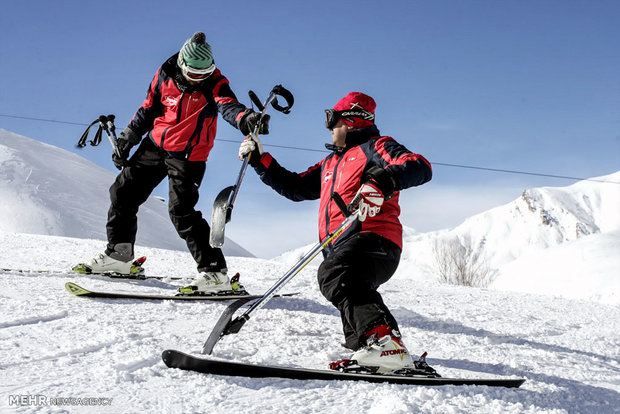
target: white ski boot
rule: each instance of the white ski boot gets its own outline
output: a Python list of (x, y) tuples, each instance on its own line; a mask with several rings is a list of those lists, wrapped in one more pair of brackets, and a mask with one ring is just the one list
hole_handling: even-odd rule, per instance
[(378, 367), (376, 373), (384, 373), (396, 371), (406, 368), (410, 368), (414, 367), (414, 362), (407, 349), (401, 339), (400, 333), (392, 329), (385, 324), (372, 330), (368, 333), (367, 346), (361, 348), (352, 355), (351, 360), (355, 360), (359, 366), (366, 367)]
[(80, 273), (91, 274), (118, 274), (128, 276), (140, 276), (145, 274), (142, 265), (147, 258), (142, 257), (134, 261), (131, 244), (125, 243), (115, 245), (115, 250), (109, 254), (105, 253), (101, 253), (96, 256), (88, 263), (80, 263), (72, 269)]
[(397, 330), (393, 330), (386, 324), (373, 329), (366, 334), (367, 340), (367, 346), (361, 348), (352, 355), (351, 359), (345, 359), (329, 363), (330, 368), (337, 371), (370, 374), (385, 374), (431, 378), (440, 376), (435, 370), (427, 364), (426, 359), (427, 354), (425, 351), (416, 361), (412, 358), (404, 344)]
[(226, 270), (218, 272), (213, 272), (201, 271), (188, 286), (181, 287), (177, 290), (182, 294), (193, 295), (243, 295), (247, 293), (243, 287), (239, 282), (239, 276), (238, 272), (231, 280), (227, 275)]

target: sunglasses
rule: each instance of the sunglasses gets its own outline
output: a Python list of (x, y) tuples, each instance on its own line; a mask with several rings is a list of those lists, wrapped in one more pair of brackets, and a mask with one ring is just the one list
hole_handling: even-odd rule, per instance
[(326, 117), (326, 125), (327, 129), (333, 129), (339, 120), (352, 117), (359, 118), (365, 120), (374, 122), (375, 116), (372, 112), (366, 111), (367, 110), (356, 109), (337, 111), (333, 109), (325, 109)]

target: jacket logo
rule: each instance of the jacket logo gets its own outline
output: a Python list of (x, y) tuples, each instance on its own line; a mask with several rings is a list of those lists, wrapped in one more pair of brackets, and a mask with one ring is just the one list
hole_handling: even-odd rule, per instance
[(325, 183), (332, 179), (333, 172), (329, 171), (327, 171), (323, 179), (324, 184)]
[(164, 100), (168, 106), (176, 106), (178, 103), (178, 98), (171, 96), (166, 96), (165, 95)]

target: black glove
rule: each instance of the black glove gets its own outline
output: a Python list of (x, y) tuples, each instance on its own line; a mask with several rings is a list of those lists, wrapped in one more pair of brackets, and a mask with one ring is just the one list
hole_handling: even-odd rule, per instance
[(366, 171), (363, 182), (368, 182), (373, 184), (383, 193), (385, 201), (392, 198), (397, 187), (397, 184), (395, 178), (389, 172), (382, 168), (377, 166), (373, 166)]
[(251, 109), (246, 109), (244, 114), (239, 120), (237, 125), (239, 130), (246, 136), (253, 132), (260, 119), (259, 134), (266, 135), (269, 133), (269, 125), (270, 115), (266, 115), (260, 120), (261, 117), (259, 113), (256, 112)]
[(127, 165), (127, 161), (131, 148), (137, 144), (141, 141), (141, 137), (136, 134), (130, 127), (126, 127), (121, 133), (118, 138), (116, 142), (117, 148), (120, 156), (113, 152), (112, 157), (113, 162), (116, 168), (120, 170)]

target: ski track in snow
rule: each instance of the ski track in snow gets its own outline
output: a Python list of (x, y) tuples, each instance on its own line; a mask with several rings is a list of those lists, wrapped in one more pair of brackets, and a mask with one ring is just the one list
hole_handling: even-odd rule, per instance
[[(619, 306), (557, 297), (448, 286), (416, 280), (400, 273), (381, 289), (387, 304), (393, 309), (410, 352), (416, 354), (429, 351), (429, 362), (445, 377), (523, 377), (528, 379), (520, 389), (461, 386), (428, 387), (337, 381), (332, 382), (222, 377), (169, 369), (161, 361), (161, 351), (172, 348), (197, 355), (227, 303), (85, 299), (72, 296), (63, 287), (68, 280), (95, 290), (164, 292), (182, 283), (160, 281), (130, 282), (62, 273), (76, 257), (92, 255), (92, 249), (102, 242), (72, 240), (63, 244), (50, 237), (5, 234), (0, 252), (4, 268), (54, 270), (43, 274), (0, 271), (0, 409), (4, 412), (90, 412), (99, 413), (138, 412), (371, 413), (620, 413), (620, 313)], [(341, 343), (340, 320), (336, 310), (320, 296), (315, 278), (317, 262), (306, 267), (283, 291), (302, 291), (297, 297), (273, 299), (246, 324), (239, 334), (225, 337), (215, 346), (214, 357), (243, 362), (324, 369), (329, 361), (348, 356)], [(243, 258), (229, 258), (229, 268), (242, 273), (242, 282), (251, 293), (265, 292), (289, 267), (290, 263)], [(112, 397), (112, 406), (26, 407), (9, 406), (10, 395), (41, 395), (49, 397)], [(192, 276), (192, 262), (187, 253), (148, 249), (147, 273), (176, 276), (175, 267)], [(19, 245), (38, 246), (39, 254), (34, 262), (31, 255), (14, 250)], [(69, 243), (73, 249), (61, 248)]]

